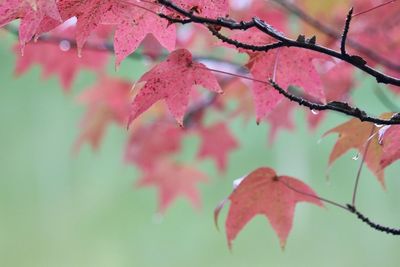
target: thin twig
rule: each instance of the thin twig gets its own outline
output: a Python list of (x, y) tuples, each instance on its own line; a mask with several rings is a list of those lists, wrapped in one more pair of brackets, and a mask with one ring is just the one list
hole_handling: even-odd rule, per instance
[(345, 25), (342, 36), (341, 41), (341, 52), (344, 56), (345, 55), (347, 54), (346, 49), (346, 42), (348, 35), (349, 30), (352, 17), (353, 12), (353, 8), (351, 8), (348, 13), (346, 20)]
[(398, 0), (393, 0), (386, 2), (373, 7), (363, 11), (357, 13), (352, 16), (354, 17), (370, 12), (386, 5), (396, 2)]
[[(368, 138), (367, 142), (366, 142), (364, 150), (362, 154), (362, 159), (359, 166), (356, 177), (353, 191), (352, 200), (352, 206), (355, 207), (356, 198), (359, 184), (360, 179), (363, 166), (365, 162), (365, 160), (367, 156), (369, 146), (372, 140), (372, 138)], [(375, 125), (372, 125), (371, 131), (369, 136), (372, 136), (374, 132), (375, 128)]]
[(342, 209), (356, 215), (358, 219), (365, 223), (372, 228), (376, 230), (387, 234), (396, 235), (400, 235), (400, 229), (384, 226), (373, 222), (359, 211), (358, 211), (354, 205), (346, 204), (348, 205), (343, 205), (337, 202), (306, 192), (297, 189), (297, 188), (293, 187), (287, 182), (282, 179), (277, 180), (280, 182), (288, 188), (293, 191), (302, 195), (310, 197), (332, 205)]

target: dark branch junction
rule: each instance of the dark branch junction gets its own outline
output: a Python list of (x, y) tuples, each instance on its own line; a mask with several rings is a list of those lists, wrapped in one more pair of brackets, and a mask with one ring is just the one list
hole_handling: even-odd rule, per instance
[[(385, 74), (372, 67), (368, 66), (366, 60), (357, 55), (350, 55), (346, 52), (347, 38), (350, 27), (353, 9), (349, 10), (341, 39), (341, 47), (340, 51), (336, 51), (323, 46), (317, 45), (315, 36), (307, 40), (303, 34), (295, 40), (285, 37), (283, 33), (279, 32), (270, 25), (262, 20), (256, 17), (251, 20), (246, 22), (242, 21), (238, 22), (230, 18), (222, 18), (212, 19), (196, 15), (192, 12), (187, 11), (168, 0), (158, 0), (159, 3), (171, 9), (185, 18), (179, 18), (168, 16), (164, 14), (159, 14), (159, 16), (168, 20), (172, 23), (194, 23), (201, 24), (207, 27), (213, 35), (223, 42), (230, 44), (238, 48), (254, 51), (266, 52), (281, 47), (294, 47), (306, 49), (334, 57), (350, 64), (375, 78), (378, 83), (400, 86), (400, 79)], [(333, 101), (326, 104), (314, 103), (307, 100), (291, 94), (282, 88), (273, 81), (269, 81), (273, 88), (290, 100), (314, 110), (330, 110), (342, 113), (359, 119), (365, 121), (386, 125), (400, 124), (400, 116), (394, 116), (388, 120), (370, 116), (364, 111), (356, 107), (350, 107), (346, 102)], [(274, 38), (277, 42), (260, 46), (243, 43), (225, 36), (219, 32), (220, 28), (224, 28), (232, 30), (246, 30), (252, 28), (256, 28), (262, 32)]]

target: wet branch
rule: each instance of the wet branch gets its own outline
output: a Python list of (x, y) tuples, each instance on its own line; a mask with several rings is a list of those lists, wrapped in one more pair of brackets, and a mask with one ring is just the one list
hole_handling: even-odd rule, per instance
[[(301, 34), (296, 40), (285, 37), (284, 34), (274, 29), (272, 26), (258, 18), (254, 18), (246, 22), (238, 22), (230, 18), (222, 18), (212, 19), (199, 16), (190, 11), (185, 10), (168, 0), (158, 0), (159, 3), (171, 9), (185, 18), (178, 18), (159, 13), (160, 17), (167, 19), (172, 23), (195, 23), (205, 25), (211, 32), (215, 36), (222, 41), (238, 48), (254, 51), (266, 52), (281, 47), (293, 47), (302, 48), (328, 55), (346, 62), (365, 72), (376, 79), (378, 83), (390, 84), (400, 86), (400, 79), (389, 76), (367, 65), (365, 60), (361, 56), (347, 54), (346, 49), (347, 37), (353, 12), (352, 8), (348, 13), (342, 37), (340, 51), (336, 51), (316, 44), (315, 39), (305, 40)], [(400, 124), (400, 118), (395, 116), (388, 120), (370, 116), (364, 111), (356, 107), (352, 107), (346, 103), (335, 101), (324, 104), (309, 102), (311, 101), (290, 94), (273, 81), (269, 82), (277, 91), (288, 99), (313, 110), (330, 110), (339, 112), (359, 119), (362, 121), (367, 121), (379, 124)], [(275, 43), (268, 44), (261, 46), (251, 45), (235, 40), (223, 35), (219, 32), (220, 28), (246, 30), (251, 28), (255, 28), (275, 39)], [(258, 81), (251, 79), (257, 82), (266, 82), (264, 81)]]
[(331, 110), (357, 118), (361, 121), (366, 121), (371, 122), (376, 124), (389, 125), (393, 125), (400, 124), (400, 120), (399, 116), (393, 116), (389, 119), (383, 119), (367, 115), (367, 113), (357, 107), (352, 107), (347, 103), (336, 101), (329, 102), (326, 104), (315, 103), (308, 100), (292, 94), (288, 92), (281, 87), (274, 81), (270, 80), (269, 82), (272, 86), (274, 88), (281, 94), (291, 101), (295, 102), (300, 105), (307, 107), (312, 110), (320, 111), (327, 110)]
[(379, 231), (389, 234), (396, 235), (400, 235), (400, 229), (392, 228), (384, 226), (381, 225), (373, 222), (367, 217), (357, 210), (356, 207), (349, 204), (347, 206), (349, 212), (353, 213), (353, 214), (357, 215), (357, 218), (371, 227), (376, 230)]
[(356, 215), (358, 219), (365, 223), (372, 228), (376, 230), (387, 234), (396, 235), (400, 235), (400, 229), (398, 228), (393, 228), (381, 225), (371, 221), (368, 217), (361, 213), (355, 206), (350, 204), (344, 205), (339, 203), (322, 197), (299, 190), (288, 183), (282, 180), (278, 180), (289, 189), (299, 194), (313, 198), (334, 206), (345, 210), (351, 213)]
[[(299, 18), (303, 21), (321, 32), (334, 39), (339, 40), (341, 37), (341, 33), (332, 28), (313, 17), (312, 17), (293, 3), (286, 0), (272, 0), (281, 6), (285, 9)], [(383, 57), (377, 53), (373, 50), (354, 40), (348, 38), (347, 45), (355, 50), (359, 53), (389, 69), (400, 72), (400, 65)]]

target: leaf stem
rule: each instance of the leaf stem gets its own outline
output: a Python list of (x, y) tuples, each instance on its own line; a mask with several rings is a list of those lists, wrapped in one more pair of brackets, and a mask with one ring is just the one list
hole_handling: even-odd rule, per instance
[[(358, 169), (355, 181), (352, 198), (352, 206), (355, 207), (356, 198), (359, 184), (361, 174), (362, 170), (368, 151), (369, 146), (373, 138), (368, 138), (367, 142), (366, 144), (362, 155), (362, 159)], [(371, 131), (369, 136), (372, 136), (375, 129), (375, 125), (372, 125)]]
[(288, 188), (297, 193), (317, 199), (321, 201), (335, 206), (345, 210), (350, 211), (348, 207), (346, 206), (331, 200), (321, 197), (317, 196), (317, 195), (304, 192), (293, 187), (287, 182), (282, 180), (283, 179), (279, 179), (279, 183), (280, 182), (286, 186)]

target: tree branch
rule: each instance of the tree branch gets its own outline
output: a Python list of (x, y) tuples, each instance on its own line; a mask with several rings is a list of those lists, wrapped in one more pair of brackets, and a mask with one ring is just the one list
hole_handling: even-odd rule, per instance
[[(391, 84), (391, 85), (400, 86), (400, 79), (389, 76), (367, 65), (365, 60), (359, 56), (352, 56), (338, 52), (334, 50), (318, 45), (313, 42), (303, 42), (300, 40), (293, 40), (284, 36), (284, 35), (262, 20), (256, 17), (254, 17), (251, 21), (245, 22), (238, 22), (230, 18), (222, 18), (212, 19), (195, 15), (191, 12), (185, 10), (168, 0), (158, 0), (159, 3), (177, 12), (188, 19), (175, 19), (170, 23), (194, 23), (204, 25), (210, 28), (210, 25), (226, 28), (232, 30), (237, 29), (242, 30), (246, 30), (254, 27), (282, 43), (282, 46), (289, 47), (294, 47), (306, 49), (328, 55), (346, 62), (374, 77), (378, 83)], [(158, 15), (163, 18), (168, 19), (171, 17), (164, 14), (160, 14)], [(277, 47), (268, 47), (262, 51), (266, 52)], [(226, 42), (228, 38), (224, 38)], [(232, 42), (236, 42), (233, 39)]]
[(357, 215), (358, 219), (359, 219), (374, 229), (388, 234), (396, 235), (400, 235), (400, 229), (397, 229), (384, 226), (378, 224), (371, 221), (370, 220), (370, 219), (358, 211), (353, 205), (347, 204), (347, 207), (349, 211), (350, 212), (356, 215)]
[[(285, 0), (272, 0), (302, 20), (316, 29), (322, 32), (331, 38), (339, 40), (341, 38), (341, 34), (334, 29), (324, 24), (318, 20), (310, 16), (305, 12), (294, 4)], [(347, 45), (360, 53), (365, 56), (387, 68), (395, 71), (400, 72), (400, 65), (385, 58), (376, 53), (375, 51), (351, 39), (347, 39)]]
[(376, 124), (389, 125), (396, 125), (400, 124), (400, 120), (399, 116), (393, 116), (388, 120), (370, 116), (364, 111), (356, 107), (352, 107), (348, 104), (343, 102), (333, 101), (326, 104), (314, 103), (300, 97), (293, 95), (282, 88), (278, 84), (272, 80), (269, 80), (269, 83), (281, 94), (291, 101), (293, 101), (312, 110), (319, 110), (317, 111), (330, 110), (335, 111), (357, 118), (362, 121), (366, 121), (371, 122)]

